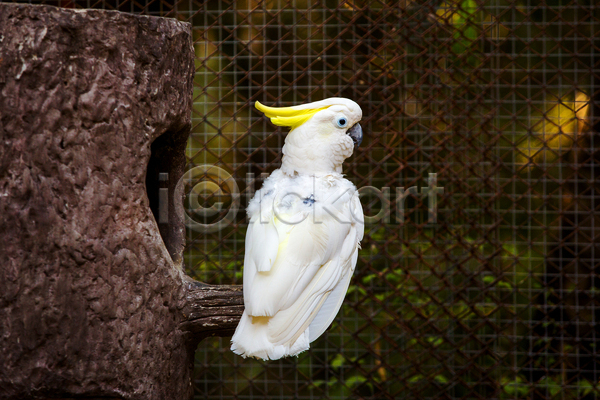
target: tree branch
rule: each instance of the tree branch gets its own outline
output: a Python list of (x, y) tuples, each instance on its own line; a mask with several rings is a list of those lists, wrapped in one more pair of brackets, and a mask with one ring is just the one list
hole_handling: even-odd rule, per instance
[(185, 298), (185, 304), (182, 310), (184, 320), (180, 324), (180, 330), (189, 333), (189, 339), (192, 343), (196, 343), (205, 338), (210, 336), (225, 337), (232, 336), (244, 310), (242, 286), (227, 286), (223, 285), (215, 286), (195, 281), (187, 282), (187, 292)]

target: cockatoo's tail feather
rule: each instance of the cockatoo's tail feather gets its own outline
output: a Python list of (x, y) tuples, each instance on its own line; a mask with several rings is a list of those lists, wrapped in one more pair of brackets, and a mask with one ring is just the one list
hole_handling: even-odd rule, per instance
[(282, 168), (273, 172), (248, 205), (250, 221), (246, 236), (246, 251), (244, 263), (244, 295), (245, 311), (232, 339), (232, 350), (237, 354), (265, 359), (276, 359), (297, 354), (308, 349), (310, 343), (319, 337), (333, 321), (340, 308), (357, 261), (359, 243), (363, 236), (363, 213), (356, 188), (340, 174), (343, 160), (352, 154), (355, 144), (362, 136), (359, 121), (363, 113), (355, 102), (347, 99), (332, 98), (295, 107), (269, 108), (256, 101), (256, 106), (276, 125), (291, 126), (292, 130), (286, 138)]
[(309, 349), (308, 332), (304, 332), (295, 342), (291, 343), (275, 344), (270, 341), (268, 333), (269, 317), (253, 317), (244, 312), (232, 340), (232, 345), (231, 350), (235, 353), (245, 358), (250, 357), (259, 358), (265, 360), (275, 360), (287, 356), (294, 356)]

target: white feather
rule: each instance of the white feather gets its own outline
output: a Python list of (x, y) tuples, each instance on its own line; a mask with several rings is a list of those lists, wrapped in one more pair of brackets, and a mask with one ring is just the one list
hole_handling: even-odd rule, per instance
[[(344, 277), (340, 280), (336, 286), (328, 296), (315, 317), (309, 326), (309, 342), (312, 342), (322, 335), (332, 322), (340, 309), (344, 298), (348, 289), (354, 267), (352, 270), (346, 273)], [(353, 268), (356, 263), (358, 254), (358, 250), (355, 250), (355, 256), (348, 262)]]

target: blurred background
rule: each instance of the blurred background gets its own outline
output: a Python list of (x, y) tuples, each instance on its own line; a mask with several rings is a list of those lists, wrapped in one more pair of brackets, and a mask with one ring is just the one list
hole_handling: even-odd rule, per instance
[[(600, 397), (600, 358), (599, 354), (600, 284), (600, 137), (600, 8), (595, 1), (562, 0), (340, 1), (205, 1), (195, 0), (83, 1), (65, 0), (40, 3), (77, 8), (99, 8), (175, 18), (192, 23), (196, 67), (192, 134), (186, 151), (190, 166), (215, 165), (233, 177), (241, 195), (240, 208), (229, 223), (212, 230), (189, 229), (185, 263), (188, 274), (210, 284), (241, 284), (247, 218), (243, 210), (264, 176), (279, 167), (285, 130), (271, 125), (252, 105), (257, 100), (266, 105), (287, 106), (338, 96), (351, 98), (362, 106), (364, 143), (345, 164), (344, 173), (361, 190), (364, 212), (370, 216), (353, 281), (342, 310), (329, 330), (298, 358), (264, 362), (239, 357), (229, 351), (229, 338), (205, 338), (196, 354), (195, 399), (595, 399)], [(235, 207), (235, 188), (210, 171), (194, 178), (203, 190), (188, 181), (189, 199), (215, 211), (201, 215), (188, 206), (188, 216), (199, 222), (214, 224)], [(435, 211), (427, 195), (435, 183), (439, 187)]]

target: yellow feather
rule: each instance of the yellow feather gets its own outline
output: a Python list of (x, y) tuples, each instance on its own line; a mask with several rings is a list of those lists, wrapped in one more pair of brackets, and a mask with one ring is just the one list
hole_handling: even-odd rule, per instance
[(299, 109), (292, 107), (269, 107), (264, 105), (257, 101), (256, 100), (255, 106), (258, 110), (264, 113), (266, 117), (268, 117), (274, 125), (290, 127), (293, 129), (301, 125), (310, 119), (313, 115), (322, 110), (328, 108), (328, 106), (314, 109)]

